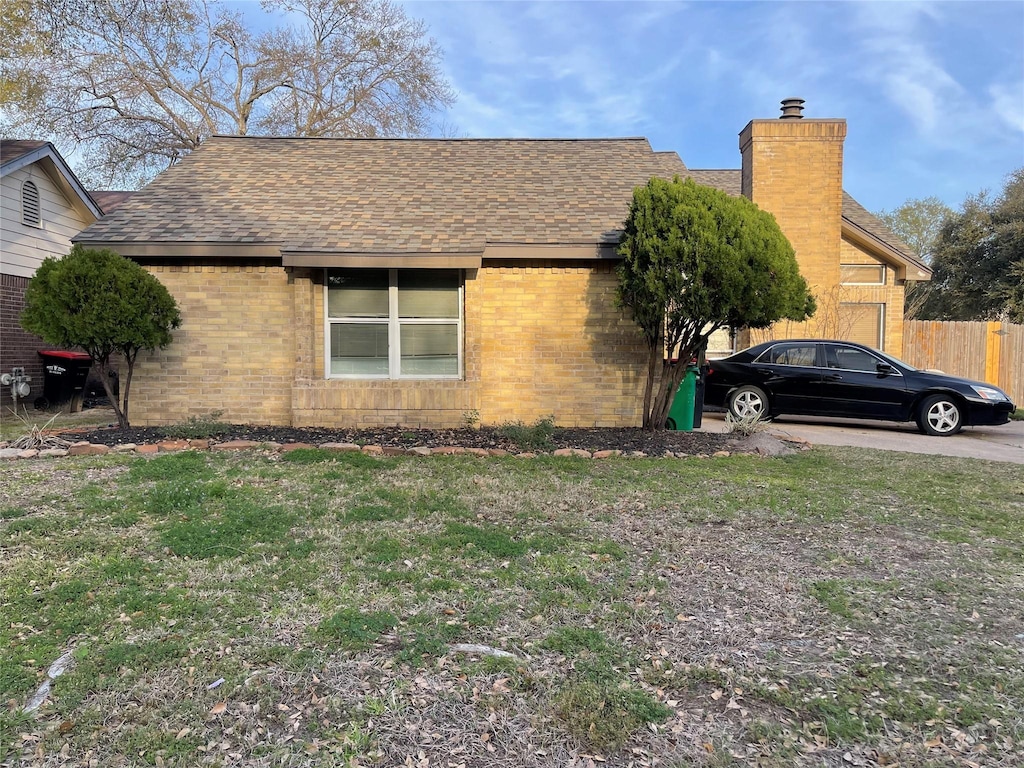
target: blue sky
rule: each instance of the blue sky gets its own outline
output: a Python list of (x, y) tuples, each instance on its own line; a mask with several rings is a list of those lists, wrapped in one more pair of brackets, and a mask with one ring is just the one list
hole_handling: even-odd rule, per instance
[(844, 188), (870, 210), (891, 209), (907, 199), (934, 195), (956, 208), (967, 195), (986, 189), (999, 192), (1008, 173), (1024, 164), (1024, 2), (595, 2), (496, 2), (403, 0), (408, 15), (424, 20), (445, 53), (444, 71), (459, 99), (439, 120), (439, 134), (473, 137), (574, 137), (647, 136), (655, 150), (675, 150), (691, 168), (739, 168), (738, 133), (751, 118), (777, 118), (782, 97), (805, 98), (805, 117), (841, 117), (847, 119)]

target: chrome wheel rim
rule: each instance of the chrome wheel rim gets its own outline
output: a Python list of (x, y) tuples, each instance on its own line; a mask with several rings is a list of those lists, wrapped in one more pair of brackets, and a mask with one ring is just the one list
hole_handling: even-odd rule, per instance
[(739, 394), (734, 400), (734, 410), (739, 418), (748, 418), (759, 417), (763, 413), (764, 405), (762, 398), (752, 391), (747, 391)]
[(947, 401), (940, 401), (933, 404), (928, 410), (926, 415), (927, 421), (930, 427), (937, 432), (942, 433), (947, 433), (953, 431), (958, 427), (960, 418), (959, 411), (955, 405)]

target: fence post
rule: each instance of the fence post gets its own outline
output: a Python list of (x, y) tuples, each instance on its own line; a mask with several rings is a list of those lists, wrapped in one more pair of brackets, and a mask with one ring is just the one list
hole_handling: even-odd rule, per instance
[(1002, 323), (998, 321), (989, 321), (986, 325), (985, 368), (985, 381), (992, 382), (1001, 387), (1005, 386), (1000, 380), (1002, 341)]

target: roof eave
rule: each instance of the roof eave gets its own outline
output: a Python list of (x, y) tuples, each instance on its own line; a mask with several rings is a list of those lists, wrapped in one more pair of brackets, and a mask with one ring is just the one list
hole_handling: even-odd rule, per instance
[(62, 157), (51, 144), (47, 143), (0, 166), (0, 178), (35, 163), (39, 162), (52, 180), (69, 200), (74, 205), (82, 212), (90, 214), (95, 220), (103, 216), (102, 210), (81, 183)]
[(109, 249), (125, 257), (139, 260), (152, 259), (225, 259), (235, 261), (254, 258), (265, 259), (281, 259), (281, 247), (279, 243), (202, 242), (118, 241), (84, 238), (80, 235), (72, 238), (72, 242), (88, 248)]
[(932, 273), (928, 267), (916, 259), (893, 247), (844, 215), (842, 221), (842, 235), (857, 245), (866, 248), (896, 268), (898, 280), (926, 281), (931, 279)]

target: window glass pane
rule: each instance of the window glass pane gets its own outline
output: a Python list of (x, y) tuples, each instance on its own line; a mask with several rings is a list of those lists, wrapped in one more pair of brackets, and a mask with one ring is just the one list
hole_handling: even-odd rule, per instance
[(398, 274), (398, 308), (399, 318), (459, 318), (459, 274), (457, 270), (400, 270)]
[(458, 375), (458, 326), (454, 324), (401, 324), (401, 376), (427, 376)]
[(331, 373), (342, 375), (369, 375), (376, 376), (388, 374), (388, 328), (386, 324), (357, 324), (335, 323), (330, 325), (331, 337)]
[(884, 284), (884, 265), (841, 265), (840, 270), (840, 275), (841, 283), (846, 284)]
[(339, 270), (328, 273), (328, 313), (330, 317), (372, 317), (379, 318), (388, 316), (388, 270)]
[(875, 373), (880, 360), (866, 352), (852, 347), (838, 346), (830, 346), (826, 348), (827, 367), (840, 369)]
[(781, 344), (772, 347), (764, 352), (759, 359), (760, 362), (788, 365), (805, 366), (814, 366), (816, 358), (816, 349), (814, 345), (791, 345)]

